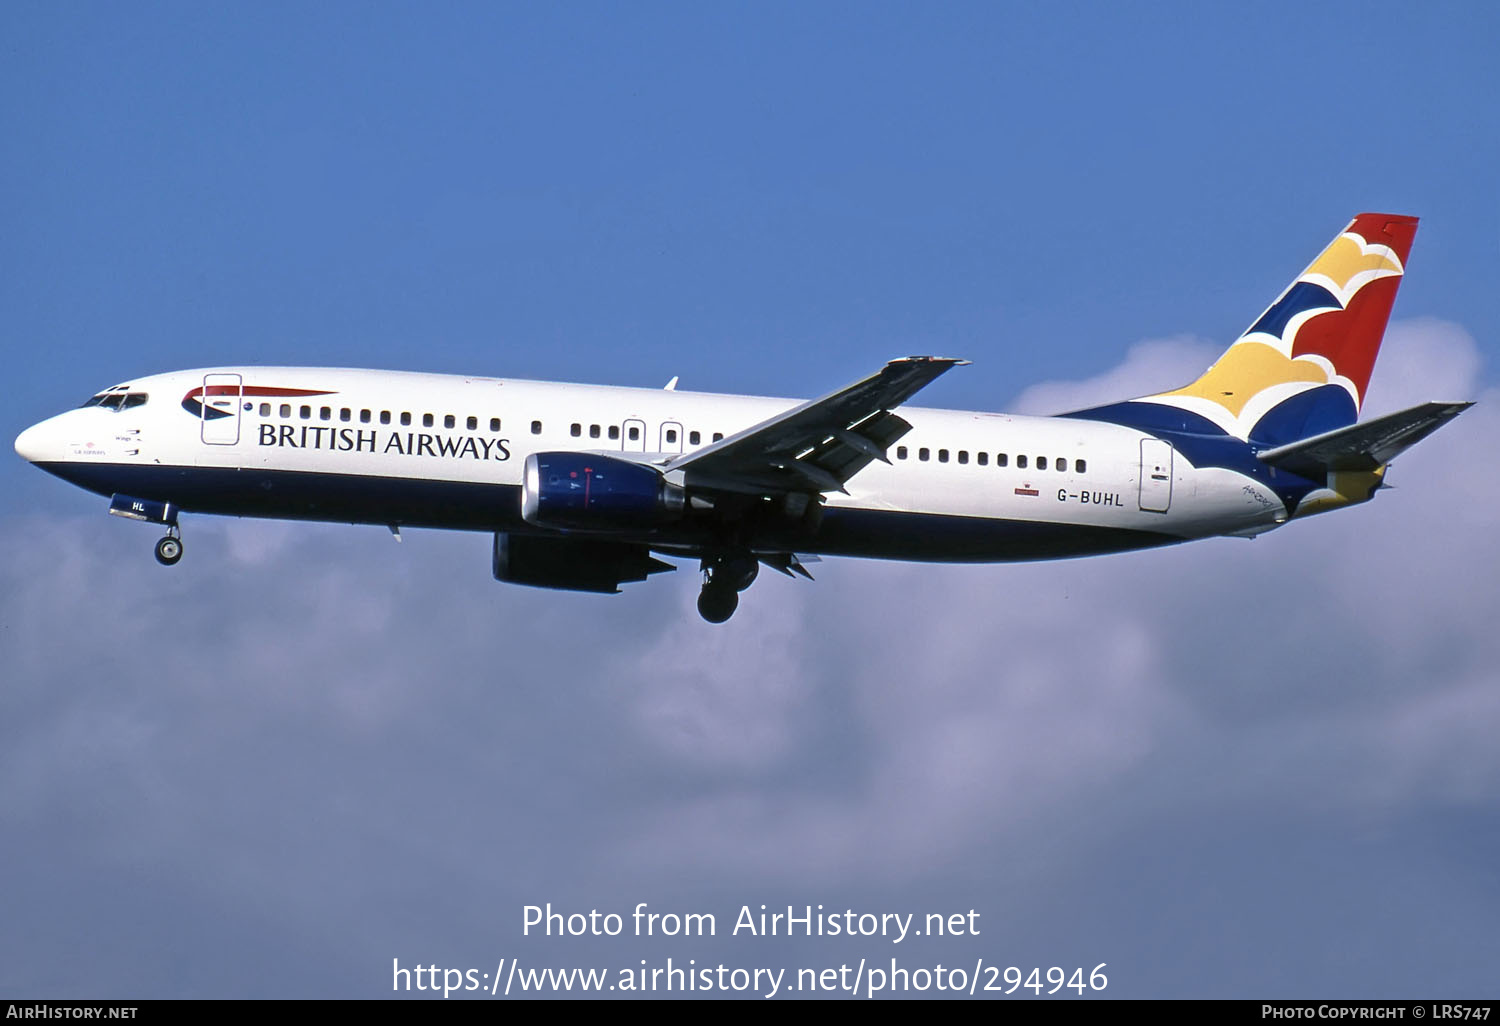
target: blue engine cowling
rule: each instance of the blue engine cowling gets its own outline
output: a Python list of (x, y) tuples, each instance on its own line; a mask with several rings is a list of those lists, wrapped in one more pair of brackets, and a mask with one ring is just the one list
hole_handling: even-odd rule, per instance
[(522, 515), (527, 522), (542, 527), (584, 530), (606, 530), (635, 527), (649, 527), (680, 518), (684, 507), (683, 489), (669, 483), (652, 467), (607, 456), (573, 452), (541, 452), (526, 456), (523, 478)]

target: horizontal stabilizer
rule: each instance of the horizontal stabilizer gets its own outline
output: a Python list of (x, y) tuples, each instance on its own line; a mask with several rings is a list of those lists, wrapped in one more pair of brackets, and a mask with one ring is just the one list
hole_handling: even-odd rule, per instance
[(1386, 464), (1402, 451), (1426, 437), (1473, 404), (1469, 402), (1431, 402), (1257, 453), (1261, 461), (1307, 478), (1318, 479), (1331, 471), (1372, 471)]

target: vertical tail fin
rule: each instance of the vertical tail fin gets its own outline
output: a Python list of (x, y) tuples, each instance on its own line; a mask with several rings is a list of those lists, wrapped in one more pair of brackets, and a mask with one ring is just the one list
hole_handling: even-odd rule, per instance
[(1282, 445), (1356, 422), (1418, 223), (1414, 216), (1360, 213), (1200, 379), (1183, 388), (1137, 400), (1171, 406), (1205, 417), (1231, 435), (1269, 446)]

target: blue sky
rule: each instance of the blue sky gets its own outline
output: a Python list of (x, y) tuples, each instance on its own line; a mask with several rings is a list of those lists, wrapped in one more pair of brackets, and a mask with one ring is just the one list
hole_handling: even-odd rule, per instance
[[(489, 581), (485, 538), (416, 531), (399, 551), (374, 530), (196, 520), (176, 574), (150, 561), (148, 532), (105, 517), (98, 501), (13, 460), (2, 469), (0, 815), (23, 896), (0, 930), (0, 995), (383, 995), (389, 959), (487, 966), (500, 956), (623, 965), (687, 948), (518, 937), (520, 905), (549, 900), (623, 911), (639, 900), (729, 915), (743, 903), (818, 903), (884, 911), (985, 910), (994, 945), (956, 942), (909, 955), (1114, 965), (1117, 995), (1495, 994), (1496, 702), (1494, 486), (1475, 480), (1465, 454), (1494, 447), (1487, 403), (1404, 459), (1378, 503), (1259, 540), (1036, 567), (931, 568), (829, 561), (814, 585), (762, 580), (718, 633), (693, 619), (691, 573), (607, 600), (513, 589)], [(3, 418), (10, 435), (116, 381), (169, 368), (243, 363), (369, 366), (648, 385), (809, 397), (859, 377), (892, 356), (930, 352), (973, 360), (923, 393), (928, 405), (1047, 411), (1195, 377), (1358, 210), (1423, 217), (1370, 403), (1496, 395), (1500, 92), (1493, 5), (891, 4), (9, 5), (1, 11), (0, 304), (14, 389)], [(890, 948), (721, 941), (701, 953), (737, 964), (821, 965)]]

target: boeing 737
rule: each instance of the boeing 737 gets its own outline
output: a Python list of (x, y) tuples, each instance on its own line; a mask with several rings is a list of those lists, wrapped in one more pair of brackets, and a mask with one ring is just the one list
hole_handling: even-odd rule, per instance
[(20, 456), (63, 479), (109, 499), (109, 513), (164, 526), (155, 557), (167, 566), (181, 559), (180, 513), (200, 513), (387, 525), (484, 531), (493, 534), (493, 574), (499, 581), (608, 594), (674, 566), (657, 556), (697, 560), (703, 578), (698, 610), (711, 623), (727, 621), (761, 566), (806, 577), (819, 554), (945, 562), (1000, 562), (1094, 555), (1218, 536), (1255, 536), (1293, 519), (1371, 500), (1394, 457), (1467, 408), (1467, 402), (1432, 402), (1360, 423), (1357, 419), (1418, 223), (1414, 217), (1368, 213), (1358, 215), (1199, 379), (1175, 390), (1048, 417), (906, 407), (917, 391), (963, 360), (925, 356), (896, 359), (862, 380), (812, 401), (713, 394), (646, 389), (354, 369), (235, 366), (157, 374), (117, 385), (23, 432), (14, 443)]

